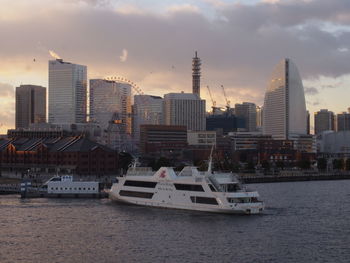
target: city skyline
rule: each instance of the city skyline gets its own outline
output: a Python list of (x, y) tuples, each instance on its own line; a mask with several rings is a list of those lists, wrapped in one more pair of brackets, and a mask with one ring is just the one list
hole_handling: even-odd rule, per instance
[[(5, 133), (7, 129), (14, 127), (14, 87), (24, 84), (30, 84), (48, 87), (47, 61), (50, 59), (49, 50), (57, 53), (65, 60), (88, 66), (88, 78), (102, 78), (109, 75), (121, 75), (137, 83), (146, 94), (161, 95), (170, 92), (191, 92), (191, 59), (196, 49), (202, 62), (201, 96), (207, 100), (207, 110), (211, 107), (209, 96), (203, 87), (209, 84), (216, 101), (224, 101), (220, 86), (224, 85), (232, 104), (248, 101), (261, 106), (272, 67), (280, 60), (287, 57), (292, 59), (298, 66), (305, 88), (307, 108), (312, 114), (322, 108), (326, 108), (336, 113), (345, 111), (349, 106), (345, 96), (350, 78), (347, 65), (350, 56), (347, 46), (349, 39), (349, 14), (350, 4), (346, 1), (336, 0), (331, 3), (326, 1), (246, 1), (242, 3), (223, 1), (162, 1), (162, 5), (153, 0), (154, 6), (145, 1), (130, 1), (126, 4), (121, 4), (116, 1), (70, 1), (52, 2), (49, 6), (38, 0), (27, 2), (2, 0), (0, 4), (7, 6), (0, 11), (2, 41), (0, 55), (2, 62), (0, 66), (0, 95), (3, 105), (0, 115), (0, 133)], [(66, 17), (57, 22), (55, 16)], [(29, 11), (33, 6), (38, 8), (36, 12)], [(246, 20), (253, 15), (255, 19)]]

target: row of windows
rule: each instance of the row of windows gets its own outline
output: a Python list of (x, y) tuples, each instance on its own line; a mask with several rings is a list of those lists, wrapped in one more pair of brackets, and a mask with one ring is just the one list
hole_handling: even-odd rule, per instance
[(129, 191), (121, 190), (119, 193), (120, 196), (124, 196), (140, 198), (145, 198), (150, 199), (152, 198), (154, 193), (142, 192), (133, 191)]
[(126, 182), (125, 180), (124, 186), (142, 187), (149, 188), (155, 188), (155, 187), (157, 183), (157, 182), (140, 181), (133, 181), (127, 180)]
[(190, 197), (192, 202), (195, 203), (205, 204), (218, 205), (218, 203), (216, 199), (217, 198), (203, 197), (196, 196), (192, 196)]
[(77, 187), (79, 188), (75, 187), (73, 188), (71, 187), (67, 188), (69, 187), (60, 187), (60, 188), (58, 187), (54, 188), (56, 187), (51, 187), (51, 190), (95, 190), (95, 189), (93, 186), (92, 188), (88, 187), (89, 188), (83, 187)]
[(204, 190), (202, 186), (203, 185), (189, 184), (174, 184), (174, 185), (177, 191), (178, 190), (187, 191), (191, 191), (204, 192)]

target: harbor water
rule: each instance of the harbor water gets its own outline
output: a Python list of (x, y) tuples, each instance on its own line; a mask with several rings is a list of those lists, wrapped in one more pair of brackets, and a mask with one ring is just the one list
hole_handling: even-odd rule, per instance
[(228, 215), (122, 205), (106, 199), (21, 199), (16, 195), (0, 196), (0, 262), (176, 262), (330, 262), (350, 262), (350, 180), (342, 181), (321, 181), (257, 184), (248, 185), (249, 188), (258, 190), (266, 205), (266, 209), (262, 215), (246, 216)]

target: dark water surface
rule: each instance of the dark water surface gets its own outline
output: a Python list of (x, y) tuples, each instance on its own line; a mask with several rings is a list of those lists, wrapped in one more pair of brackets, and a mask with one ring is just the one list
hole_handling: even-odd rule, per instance
[(41, 199), (21, 200), (16, 196), (0, 196), (0, 262), (175, 262), (328, 262), (350, 262), (350, 180), (342, 181), (298, 182), (249, 185), (249, 188), (258, 190), (267, 207), (263, 215), (253, 216), (237, 216), (121, 205), (106, 199), (100, 200), (88, 199)]

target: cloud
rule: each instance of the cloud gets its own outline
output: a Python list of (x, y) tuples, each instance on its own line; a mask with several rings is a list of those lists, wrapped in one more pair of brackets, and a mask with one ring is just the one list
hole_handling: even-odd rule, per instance
[(0, 81), (0, 99), (1, 103), (0, 118), (0, 134), (5, 134), (7, 130), (8, 129), (14, 126), (14, 102), (15, 101), (14, 90), (13, 86), (10, 85), (6, 83), (1, 83)]
[(128, 53), (127, 49), (123, 49), (122, 51), (122, 55), (119, 57), (121, 62), (126, 62), (126, 61), (128, 57)]
[(304, 91), (306, 95), (311, 95), (311, 96), (319, 94), (318, 88), (317, 90), (315, 87), (304, 87)]
[[(191, 60), (196, 49), (202, 61), (202, 93), (204, 98), (210, 99), (205, 90), (206, 85), (211, 86), (214, 100), (224, 101), (222, 92), (218, 87), (224, 85), (232, 104), (244, 101), (252, 101), (261, 106), (269, 78), (275, 65), (285, 57), (291, 58), (296, 64), (304, 80), (312, 79), (316, 80), (323, 76), (334, 78), (349, 74), (350, 52), (344, 52), (344, 47), (350, 47), (350, 0), (280, 1), (273, 4), (261, 2), (253, 5), (231, 4), (226, 1), (214, 0), (191, 1), (191, 5), (151, 6), (148, 1), (129, 2), (116, 4), (112, 1), (52, 1), (46, 5), (46, 1), (34, 0), (29, 2), (23, 0), (13, 1), (7, 0), (5, 9), (0, 10), (1, 59), (0, 72), (0, 81), (35, 82), (38, 78), (47, 84), (47, 62), (50, 58), (45, 47), (54, 50), (70, 62), (87, 65), (90, 78), (112, 75), (120, 75), (138, 83), (145, 93), (151, 92), (155, 95), (162, 95), (170, 91), (191, 91)], [(121, 63), (112, 54), (123, 49), (120, 59)], [(317, 92), (311, 89), (305, 92), (310, 95)], [(325, 29), (328, 24), (335, 30)], [(58, 16), (65, 19), (51, 19)], [(206, 10), (201, 3), (210, 9)], [(33, 9), (39, 12), (28, 12)]]

